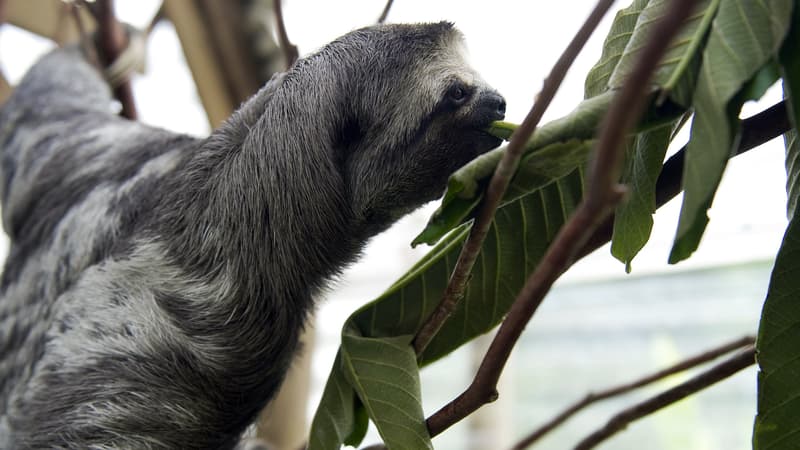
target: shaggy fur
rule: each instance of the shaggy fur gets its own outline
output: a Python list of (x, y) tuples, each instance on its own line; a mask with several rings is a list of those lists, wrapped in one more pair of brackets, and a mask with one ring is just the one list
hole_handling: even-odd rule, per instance
[(233, 448), (243, 431), (276, 392), (289, 365), (315, 293), (357, 255), (367, 240), (403, 215), (442, 193), (448, 174), (500, 142), (480, 130), (503, 115), (504, 101), (463, 62), (460, 34), (448, 23), (421, 25), (389, 25), (366, 28), (345, 35), (272, 80), (208, 138), (200, 140), (121, 119), (112, 114), (109, 89), (75, 49), (54, 51), (32, 68), (0, 113), (0, 192), (4, 226), (13, 244), (0, 283), (0, 448), (133, 449)]

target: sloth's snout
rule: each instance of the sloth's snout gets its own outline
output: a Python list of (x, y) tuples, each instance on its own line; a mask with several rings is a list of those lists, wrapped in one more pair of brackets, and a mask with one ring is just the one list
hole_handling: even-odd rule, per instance
[(478, 99), (476, 107), (478, 115), (483, 121), (490, 122), (504, 119), (506, 110), (506, 103), (504, 98), (493, 90), (482, 94)]

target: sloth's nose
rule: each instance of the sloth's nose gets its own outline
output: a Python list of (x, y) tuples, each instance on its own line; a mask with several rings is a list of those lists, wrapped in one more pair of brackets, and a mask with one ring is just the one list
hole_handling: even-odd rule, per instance
[(506, 103), (504, 98), (500, 95), (494, 92), (488, 92), (481, 96), (480, 103), (481, 103), (480, 107), (489, 117), (492, 121), (504, 119), (506, 110)]

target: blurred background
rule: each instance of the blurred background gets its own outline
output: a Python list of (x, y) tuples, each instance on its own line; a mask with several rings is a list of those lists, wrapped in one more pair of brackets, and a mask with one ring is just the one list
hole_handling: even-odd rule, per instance
[[(504, 449), (590, 391), (628, 381), (716, 345), (755, 332), (774, 257), (786, 226), (783, 151), (782, 141), (775, 140), (731, 161), (710, 213), (711, 221), (698, 252), (688, 261), (672, 267), (666, 263), (677, 222), (680, 196), (658, 211), (651, 241), (634, 261), (630, 276), (605, 246), (574, 266), (557, 284), (529, 326), (500, 382), (500, 399), (433, 440), (437, 449)], [(138, 29), (149, 29), (141, 71), (130, 75), (139, 120), (182, 133), (204, 136), (286, 62), (277, 44), (272, 0), (117, 0), (116, 17)], [(507, 121), (521, 122), (549, 70), (593, 6), (595, 1), (543, 2), (438, 0), (395, 0), (386, 22), (452, 21), (464, 33), (474, 67), (508, 99)], [(291, 386), (276, 414), (264, 413), (259, 432), (272, 438), (278, 448), (297, 448), (318, 401), (339, 342), (340, 326), (352, 311), (377, 296), (428, 250), (423, 246), (413, 251), (408, 243), (421, 230), (435, 205), (429, 205), (374, 239), (362, 259), (333, 284), (319, 306), (306, 357), (297, 362), (297, 373), (289, 376)], [(749, 449), (755, 405), (756, 368), (751, 368), (707, 390), (632, 425), (626, 431), (600, 447), (606, 449)], [(80, 36), (68, 4), (58, 0), (0, 0), (0, 74), (0, 99), (4, 97), (35, 60), (59, 42), (68, 42)], [(287, 34), (303, 56), (343, 33), (375, 22), (386, 4), (379, 0), (285, 0), (283, 8)], [(469, 383), (486, 346), (485, 337), (423, 371), (422, 387), (427, 415), (458, 395)], [(567, 448), (604, 423), (617, 410), (689, 377), (681, 374), (642, 391), (596, 405), (575, 417), (541, 442), (537, 448)], [(607, 17), (572, 68), (544, 121), (566, 115), (583, 97), (583, 77), (598, 58), (613, 15)], [(780, 88), (774, 87), (760, 103), (746, 104), (743, 116), (751, 115), (781, 99)], [(90, 30), (93, 19), (84, 12), (82, 22)], [(364, 444), (380, 441), (372, 430)], [(7, 241), (0, 242), (0, 255), (7, 252)]]

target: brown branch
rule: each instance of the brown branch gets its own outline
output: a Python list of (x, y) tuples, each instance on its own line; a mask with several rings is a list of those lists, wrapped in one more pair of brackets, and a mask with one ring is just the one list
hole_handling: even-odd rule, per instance
[(381, 14), (377, 20), (377, 23), (381, 24), (385, 22), (387, 18), (391, 8), (393, 4), (393, 0), (387, 0), (387, 2)]
[[(128, 43), (128, 38), (121, 24), (117, 21), (114, 11), (113, 0), (97, 0), (94, 4), (93, 10), (98, 26), (98, 44), (100, 60), (104, 68), (110, 66), (125, 49)], [(116, 86), (112, 86), (114, 97), (122, 104), (121, 116), (133, 120), (137, 117), (136, 109), (130, 82), (126, 79)]]
[(283, 50), (286, 61), (286, 68), (291, 67), (297, 60), (299, 56), (298, 48), (291, 42), (288, 36), (285, 24), (282, 8), (282, 0), (273, 0), (274, 8), (274, 12), (276, 19), (277, 31), (277, 35), (280, 48)]
[(726, 378), (755, 363), (755, 348), (752, 346), (732, 357), (691, 379), (642, 402), (625, 409), (610, 419), (604, 427), (589, 435), (576, 445), (575, 450), (587, 450), (592, 448), (625, 428), (634, 421), (685, 398)]
[(596, 402), (624, 394), (666, 377), (686, 370), (717, 358), (734, 350), (753, 345), (755, 340), (752, 336), (746, 336), (684, 360), (671, 366), (631, 382), (587, 394), (584, 398), (566, 408), (560, 413), (520, 441), (514, 446), (512, 450), (521, 450), (529, 446), (554, 429), (562, 424), (578, 412)]
[(623, 141), (642, 110), (652, 74), (671, 40), (691, 11), (695, 0), (674, 0), (671, 6), (657, 22), (624, 87), (615, 97), (603, 122), (595, 157), (590, 168), (589, 182), (585, 197), (572, 216), (558, 234), (534, 272), (529, 278), (512, 305), (506, 319), (501, 325), (471, 385), (458, 397), (431, 416), (426, 422), (431, 436), (435, 436), (484, 404), (497, 398), (496, 385), (513, 347), (535, 311), (554, 282), (572, 262), (575, 256), (600, 223), (611, 213), (613, 207), (621, 197), (621, 191), (617, 185), (624, 148)]
[(148, 36), (152, 33), (153, 30), (161, 21), (166, 19), (166, 14), (163, 2), (159, 8), (153, 16), (144, 31), (145, 35)]
[(535, 103), (522, 123), (512, 136), (508, 146), (492, 177), (482, 204), (457, 261), (447, 287), (439, 304), (417, 333), (413, 342), (416, 353), (419, 357), (455, 309), (457, 304), (463, 297), (468, 279), (502, 198), (518, 166), (525, 145), (530, 138), (558, 89), (569, 68), (604, 15), (613, 4), (613, 0), (600, 0), (560, 57), (543, 83), (543, 87)]

